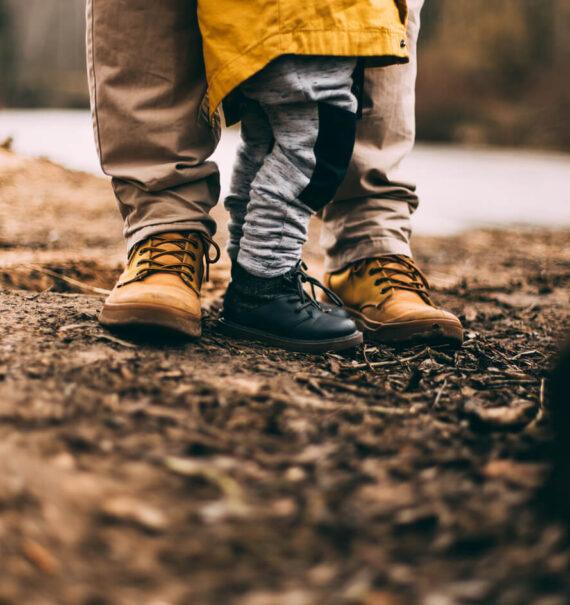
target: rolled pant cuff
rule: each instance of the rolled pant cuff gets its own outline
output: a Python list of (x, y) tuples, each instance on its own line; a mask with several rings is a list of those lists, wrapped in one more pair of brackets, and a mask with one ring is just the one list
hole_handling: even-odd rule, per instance
[(202, 233), (211, 238), (213, 234), (201, 221), (181, 221), (175, 222), (152, 225), (141, 228), (130, 234), (125, 236), (126, 238), (127, 253), (129, 253), (134, 246), (140, 242), (154, 235), (157, 235), (162, 233), (181, 232), (193, 231)]
[(409, 243), (393, 238), (378, 238), (363, 241), (356, 245), (348, 247), (332, 256), (326, 256), (325, 261), (325, 272), (332, 272), (339, 271), (353, 263), (365, 259), (388, 255), (404, 255), (412, 258), (412, 252)]

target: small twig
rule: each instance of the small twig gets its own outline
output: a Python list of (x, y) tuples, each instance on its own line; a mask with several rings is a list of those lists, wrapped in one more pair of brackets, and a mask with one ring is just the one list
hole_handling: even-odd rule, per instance
[(440, 399), (447, 384), (447, 380), (445, 379), (442, 385), (438, 391), (435, 398), (433, 405), (434, 408), (437, 408), (439, 404)]
[(507, 356), (497, 348), (492, 346), (489, 344), (486, 345), (496, 354), (503, 359), (503, 360), (508, 362), (509, 360)]
[(355, 364), (348, 369), (363, 369), (368, 367), (373, 369), (374, 368), (391, 366), (396, 365), (403, 363), (399, 360), (389, 360), (391, 361), (375, 362), (370, 362), (368, 365), (367, 363)]
[(317, 378), (309, 378), (308, 382), (307, 380), (307, 385), (311, 388), (318, 394), (322, 396), (326, 396), (327, 394), (321, 387)]
[(430, 347), (426, 347), (423, 349), (418, 353), (412, 356), (405, 358), (398, 359), (400, 363), (404, 363), (415, 360), (419, 358), (425, 354), (426, 352), (430, 353), (431, 351)]
[[(416, 415), (417, 410), (396, 408), (389, 408), (385, 406), (366, 406), (362, 408), (358, 407), (352, 408), (361, 411), (366, 411), (373, 412), (390, 416), (411, 416)], [(350, 406), (346, 406), (346, 408), (350, 408)]]
[(53, 284), (47, 288), (33, 295), (31, 295), (26, 299), (31, 300), (35, 300), (44, 294), (48, 293), (49, 292), (53, 289)]
[(315, 377), (308, 380), (308, 384), (310, 385), (315, 382), (316, 382), (319, 387), (327, 387), (334, 388), (338, 390), (362, 395), (367, 396), (368, 392), (354, 385), (348, 384), (332, 379)]
[(371, 364), (370, 359), (369, 361), (367, 354), (367, 350), (365, 346), (363, 349), (363, 358), (364, 356), (365, 363), (371, 371), (374, 371), (374, 368)]
[(137, 345), (118, 338), (106, 334), (102, 334), (97, 337), (98, 340), (104, 340), (112, 342), (128, 348), (137, 348)]
[[(305, 409), (309, 408), (323, 411), (333, 413), (341, 412), (347, 410), (359, 412), (367, 412), (381, 414), (389, 416), (416, 416), (419, 410), (419, 406), (405, 407), (391, 407), (379, 405), (368, 405), (360, 403), (354, 403), (346, 404), (328, 401), (317, 397), (310, 397), (298, 396), (293, 399), (276, 396), (271, 398), (271, 401), (284, 403), (286, 407), (292, 407), (301, 409)], [(211, 432), (209, 425), (207, 430)]]
[(535, 350), (528, 350), (530, 351), (525, 351), (515, 355), (509, 359), (512, 361), (514, 361), (524, 356), (532, 355), (535, 354), (539, 354), (539, 351)]
[(539, 409), (534, 422), (536, 424), (540, 423), (544, 417), (546, 412), (545, 407), (545, 388), (546, 378), (542, 377), (539, 392)]
[(539, 391), (539, 408), (537, 413), (535, 417), (532, 421), (527, 427), (526, 430), (533, 429), (541, 422), (544, 417), (546, 412), (544, 402), (545, 404), (545, 387), (546, 379), (543, 377), (541, 380)]
[(110, 294), (110, 290), (100, 288), (91, 286), (77, 280), (68, 277), (41, 266), (30, 264), (24, 266), (26, 266), (50, 277), (61, 280), (75, 286), (80, 289), (102, 295), (106, 296)]
[(356, 364), (349, 367), (348, 369), (362, 369), (370, 366), (372, 368), (389, 366), (396, 365), (413, 361), (419, 358), (425, 354), (425, 353), (430, 351), (431, 348), (427, 347), (418, 353), (412, 356), (405, 358), (401, 358), (396, 360), (392, 360), (379, 362), (375, 362)]
[(79, 329), (87, 327), (92, 327), (94, 323), (86, 322), (82, 322), (84, 323), (79, 323), (69, 324), (62, 326), (57, 330), (60, 332), (65, 332), (71, 330)]
[(530, 380), (534, 381), (537, 379), (534, 379), (529, 375), (523, 372), (507, 369), (509, 370), (504, 371), (504, 376), (511, 379), (516, 380), (525, 381)]
[(493, 390), (503, 388), (511, 387), (514, 385), (529, 385), (536, 384), (537, 380), (529, 380), (525, 381), (517, 380), (498, 380), (496, 381), (489, 381), (488, 383), (479, 385), (480, 390)]

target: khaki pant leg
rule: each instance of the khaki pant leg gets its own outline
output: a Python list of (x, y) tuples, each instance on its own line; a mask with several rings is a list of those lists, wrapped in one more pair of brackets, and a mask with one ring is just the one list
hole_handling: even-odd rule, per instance
[(415, 104), (416, 50), (420, 12), (424, 0), (408, 0), (409, 12), (407, 36), (410, 54), (410, 63), (382, 68), (367, 69), (365, 73), (363, 115), (358, 125), (356, 144), (351, 164), (345, 180), (334, 200), (324, 210), (321, 243), (326, 253), (326, 271), (338, 270), (355, 261), (385, 254), (411, 254), (409, 239), (411, 233), (410, 216), (418, 204), (414, 184), (400, 173), (400, 163), (413, 147), (415, 135)]
[(219, 123), (214, 127), (209, 124), (201, 38), (197, 23), (196, 0), (87, 0), (87, 25), (88, 69), (95, 137), (103, 170), (112, 177), (113, 188), (125, 223), (124, 233), (129, 247), (152, 234), (174, 230), (199, 230), (212, 236), (216, 225), (208, 213), (219, 197), (219, 173), (215, 163), (207, 161), (218, 143), (220, 134)]

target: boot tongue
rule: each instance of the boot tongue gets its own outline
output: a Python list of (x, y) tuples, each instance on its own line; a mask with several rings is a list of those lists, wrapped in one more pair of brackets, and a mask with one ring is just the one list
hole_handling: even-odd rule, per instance
[(149, 270), (153, 273), (160, 273), (162, 265), (165, 270), (169, 268), (180, 275), (185, 282), (190, 278), (190, 282), (196, 280), (199, 287), (202, 277), (202, 266), (201, 259), (202, 245), (199, 237), (194, 238), (184, 233), (166, 233), (149, 237), (147, 245), (150, 249), (148, 253), (150, 261)]
[(378, 264), (381, 269), (387, 278), (394, 278), (400, 282), (411, 283), (415, 281), (410, 271), (406, 271), (406, 266), (401, 263), (395, 262), (389, 262), (383, 263), (379, 262)]
[[(171, 252), (176, 253), (176, 256), (164, 255), (160, 254), (159, 259), (164, 259), (164, 262), (171, 262), (171, 258), (178, 258), (179, 262), (183, 252), (184, 253), (191, 249), (197, 253), (199, 252), (200, 243), (199, 238), (193, 239), (198, 247), (194, 248), (189, 242), (189, 238), (183, 234), (177, 233), (167, 233), (149, 237), (149, 243), (155, 250), (153, 250), (153, 256), (158, 252)], [(160, 251), (155, 249), (160, 247)]]
[[(157, 264), (153, 266), (156, 270), (158, 264), (163, 265), (195, 264), (195, 260), (200, 258), (201, 244), (198, 237), (194, 240), (195, 246), (190, 243), (190, 239), (183, 234), (177, 233), (167, 233), (150, 237), (148, 243), (150, 250), (150, 258)], [(172, 254), (165, 254), (168, 252)]]

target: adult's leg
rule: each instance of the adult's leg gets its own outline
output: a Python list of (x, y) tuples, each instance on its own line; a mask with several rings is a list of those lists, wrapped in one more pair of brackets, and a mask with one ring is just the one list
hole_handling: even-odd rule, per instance
[(413, 147), (415, 135), (415, 114), (416, 46), (423, 0), (408, 0), (409, 12), (407, 38), (411, 61), (405, 65), (366, 69), (365, 76), (362, 120), (358, 122), (356, 143), (348, 173), (334, 200), (322, 211), (323, 225), (321, 243), (326, 253), (326, 271), (336, 271), (358, 260), (390, 254), (400, 254), (411, 256), (409, 241), (411, 231), (410, 218), (418, 203), (414, 184), (400, 172), (400, 163)]
[(219, 138), (219, 123), (213, 125), (209, 123), (201, 39), (196, 17), (196, 0), (121, 0), (87, 0), (88, 70), (95, 135), (102, 167), (112, 178), (113, 187), (125, 225), (124, 232), (129, 249), (149, 236), (164, 232), (197, 231), (209, 236), (215, 232), (215, 224), (208, 213), (219, 197), (219, 176), (217, 166), (207, 160), (217, 145)]
[(219, 125), (213, 126), (209, 123), (201, 39), (197, 22), (196, 0), (88, 0), (88, 70), (96, 140), (103, 169), (110, 175), (123, 218), (129, 256), (126, 268), (104, 304), (99, 319), (104, 326), (122, 328), (168, 328), (190, 336), (199, 336), (201, 329), (200, 288), (204, 270), (204, 256), (208, 251), (215, 225), (208, 213), (219, 197), (219, 174), (215, 163), (207, 161), (219, 139)]
[(400, 163), (413, 147), (415, 132), (415, 111), (416, 45), (419, 28), (419, 18), (423, 0), (408, 0), (409, 14), (407, 35), (411, 61), (407, 65), (367, 70), (365, 77), (363, 117), (359, 125), (353, 160), (346, 178), (334, 201), (324, 209), (322, 242), (327, 254), (325, 284), (339, 296), (368, 337), (383, 342), (427, 341), (461, 343), (463, 331), (460, 321), (453, 314), (435, 307), (429, 295), (427, 282), (411, 258), (409, 239), (411, 233), (410, 216), (418, 202), (413, 183), (401, 174)]

